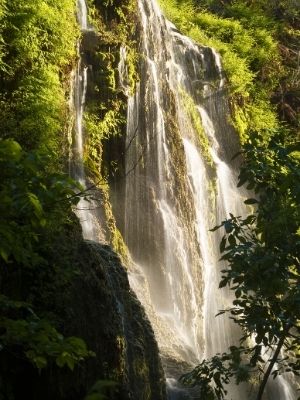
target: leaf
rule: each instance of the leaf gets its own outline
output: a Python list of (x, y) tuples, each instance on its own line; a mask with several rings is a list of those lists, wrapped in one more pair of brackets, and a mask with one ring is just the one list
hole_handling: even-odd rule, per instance
[(235, 237), (231, 234), (230, 236), (229, 234), (228, 240), (230, 244), (232, 247), (236, 246), (236, 241)]
[(230, 221), (225, 221), (224, 224), (224, 226), (226, 233), (231, 233), (233, 229), (233, 227)]
[(19, 161), (21, 157), (22, 151), (22, 149), (20, 145), (15, 141), (11, 139), (6, 139), (8, 140), (1, 140), (0, 157), (0, 161), (2, 158), (2, 152), (3, 154), (3, 158), (7, 159), (8, 156), (15, 161)]
[(253, 198), (250, 198), (246, 200), (245, 199), (244, 204), (248, 205), (257, 204), (258, 202), (257, 200)]
[(225, 279), (221, 280), (221, 282), (219, 284), (219, 288), (222, 288), (226, 286), (228, 282), (228, 280), (226, 279)]
[(247, 182), (248, 178), (249, 177), (240, 175), (239, 180), (237, 186), (237, 187), (241, 187), (242, 186)]
[(243, 244), (246, 244), (247, 242), (247, 241), (244, 237), (240, 236), (238, 236), (239, 241)]
[(40, 201), (36, 195), (32, 193), (28, 193), (28, 197), (30, 202), (34, 208), (34, 212), (36, 216), (40, 219), (41, 218), (43, 213), (43, 209), (41, 204)]
[(221, 379), (220, 381), (221, 376), (220, 372), (216, 372), (215, 374), (214, 372), (213, 378), (217, 386), (221, 386)]
[(74, 369), (75, 364), (75, 360), (70, 356), (71, 357), (67, 357), (66, 362), (67, 365), (72, 372)]
[(223, 253), (225, 251), (226, 245), (227, 240), (225, 236), (224, 236), (221, 241), (220, 244), (220, 252)]
[(218, 225), (209, 230), (211, 232), (213, 232), (220, 228), (222, 225)]
[(56, 362), (57, 366), (61, 368), (62, 367), (65, 365), (65, 359), (61, 356), (60, 356), (56, 358)]
[(5, 250), (2, 248), (0, 248), (0, 254), (3, 259), (6, 263), (8, 263), (9, 255), (6, 250)]
[(47, 362), (46, 358), (41, 356), (38, 356), (33, 358), (33, 362), (39, 370), (45, 368), (47, 366)]
[(244, 225), (253, 224), (255, 222), (256, 218), (256, 216), (254, 215), (249, 215), (243, 222)]

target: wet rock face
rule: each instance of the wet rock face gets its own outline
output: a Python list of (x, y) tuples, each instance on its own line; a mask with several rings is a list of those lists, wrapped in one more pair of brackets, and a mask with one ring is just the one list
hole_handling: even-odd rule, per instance
[(72, 213), (69, 217), (73, 224), (68, 224), (49, 242), (42, 247), (48, 262), (40, 266), (44, 270), (38, 275), (35, 270), (32, 279), (16, 266), (15, 272), (7, 276), (1, 271), (0, 284), (1, 293), (18, 298), (28, 298), (27, 292), (31, 293), (33, 309), (41, 318), (48, 318), (65, 337), (73, 336), (82, 338), (86, 342), (87, 348), (95, 353), (94, 357), (82, 362), (72, 372), (67, 368), (58, 368), (54, 363), (50, 363), (40, 373), (29, 364), (17, 347), (12, 351), (0, 352), (0, 400), (20, 400), (27, 398), (34, 400), (83, 400), (90, 389), (99, 380), (108, 380), (116, 382), (116, 391), (108, 396), (108, 400), (166, 400), (165, 380), (160, 361), (156, 341), (151, 327), (140, 303), (130, 289), (126, 272), (119, 259), (109, 246), (82, 240), (82, 234), (79, 222)]
[[(85, 340), (89, 348), (96, 353), (96, 357), (88, 361), (86, 365), (76, 371), (78, 378), (75, 382), (74, 377), (62, 379), (64, 395), (60, 397), (51, 397), (71, 400), (80, 399), (83, 384), (87, 390), (99, 379), (109, 379), (118, 382), (119, 386), (116, 394), (111, 396), (111, 399), (154, 400), (165, 399), (165, 385), (156, 342), (150, 325), (140, 304), (130, 289), (126, 273), (119, 259), (109, 246), (105, 246), (91, 242), (87, 242), (82, 245), (81, 253), (82, 257), (81, 266), (81, 272), (78, 279), (74, 282), (66, 317), (67, 333), (80, 336)], [(73, 391), (74, 395), (70, 396)]]
[[(117, 399), (156, 400), (165, 399), (165, 388), (164, 377), (159, 359), (157, 346), (152, 329), (139, 302), (130, 289), (126, 273), (117, 256), (108, 246), (87, 242), (85, 252), (87, 264), (91, 264), (86, 272), (86, 264), (83, 264), (82, 277), (74, 284), (74, 305), (77, 304), (80, 314), (76, 321), (78, 332), (82, 331), (81, 335), (85, 338), (90, 348), (96, 352), (97, 360), (90, 363), (97, 363), (97, 369), (103, 378), (117, 379), (120, 383), (120, 390)], [(86, 299), (79, 297), (76, 293), (85, 293)], [(93, 370), (96, 379), (96, 374)]]
[(32, 371), (34, 376), (30, 377), (29, 382), (34, 383), (29, 391), (32, 400), (82, 400), (90, 388), (99, 380), (111, 380), (117, 383), (116, 390), (108, 396), (110, 400), (166, 400), (165, 380), (158, 353), (156, 341), (151, 327), (140, 303), (130, 289), (126, 273), (117, 256), (110, 247), (91, 242), (82, 242), (78, 248), (78, 257), (76, 266), (78, 273), (71, 286), (63, 304), (56, 304), (64, 335), (81, 337), (86, 343), (89, 350), (95, 351), (95, 356), (84, 362), (72, 372), (66, 369), (50, 369), (41, 375), (36, 374)]

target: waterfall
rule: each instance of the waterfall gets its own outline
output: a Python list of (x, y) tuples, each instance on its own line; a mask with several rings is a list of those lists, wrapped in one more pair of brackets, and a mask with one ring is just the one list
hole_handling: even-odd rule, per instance
[[(202, 359), (226, 350), (239, 339), (239, 329), (225, 316), (214, 317), (218, 311), (231, 305), (232, 295), (227, 288), (219, 289), (221, 264), (219, 250), (220, 235), (208, 230), (231, 214), (245, 216), (249, 211), (243, 202), (249, 195), (242, 189), (237, 187), (238, 166), (231, 160), (239, 147), (237, 135), (228, 119), (230, 112), (227, 96), (225, 75), (222, 69), (220, 55), (213, 49), (195, 44), (192, 40), (182, 35), (175, 26), (164, 18), (155, 0), (138, 0), (140, 20), (140, 50), (142, 57), (140, 68), (140, 80), (132, 96), (126, 88), (125, 49), (121, 49), (119, 70), (121, 86), (128, 97), (126, 152), (126, 188), (124, 222), (121, 230), (133, 260), (130, 276), (131, 286), (144, 306), (154, 329), (164, 364), (171, 399), (197, 398), (195, 394), (191, 396), (177, 386), (175, 378)], [(231, 400), (245, 400), (251, 398), (247, 387), (232, 385), (229, 390)], [(278, 400), (295, 399), (288, 394), (287, 384), (278, 379)]]
[[(219, 56), (213, 49), (199, 46), (179, 33), (174, 25), (164, 19), (155, 1), (140, 1), (139, 6), (142, 29), (142, 52), (141, 79), (135, 94), (128, 101), (127, 157), (126, 166), (129, 173), (126, 181), (125, 218), (124, 237), (135, 263), (135, 268), (131, 278), (132, 285), (147, 309), (155, 329), (168, 374), (176, 363), (194, 365), (204, 354), (211, 355), (226, 348), (231, 340), (225, 318), (214, 319), (214, 315), (224, 306), (225, 296), (217, 290), (219, 278), (217, 268), (219, 255), (216, 240), (209, 230), (219, 218), (224, 218), (228, 212), (235, 212), (242, 203), (241, 194), (236, 188), (236, 174), (226, 162), (232, 155), (225, 152), (222, 140), (228, 140), (227, 147), (236, 148), (233, 131), (225, 117), (228, 107), (224, 93), (224, 79)], [(142, 291), (139, 286), (141, 279), (145, 285)], [(223, 128), (228, 132), (227, 137), (223, 137)]]
[[(71, 108), (75, 116), (74, 131), (74, 142), (72, 151), (71, 170), (71, 176), (79, 182), (85, 190), (90, 185), (86, 177), (84, 166), (84, 129), (83, 118), (86, 99), (88, 79), (88, 67), (85, 65), (81, 56), (81, 46), (78, 42), (78, 50), (79, 60), (76, 69), (73, 74), (73, 91), (71, 101)], [(81, 197), (76, 209), (76, 214), (81, 223), (84, 238), (86, 239), (98, 241), (101, 231), (99, 224), (97, 212), (97, 204), (94, 199), (90, 197), (89, 200)], [(88, 23), (87, 14), (88, 16), (85, 0), (77, 0), (77, 18), (81, 31), (83, 35), (92, 30)]]
[(82, 31), (84, 31), (88, 29), (88, 20), (87, 15), (88, 15), (87, 11), (87, 7), (85, 1), (83, 0), (78, 0), (77, 3), (77, 16), (78, 22)]
[[(237, 166), (230, 160), (238, 149), (238, 138), (228, 120), (230, 113), (226, 89), (226, 81), (219, 54), (211, 48), (197, 45), (178, 31), (175, 26), (164, 18), (155, 0), (138, 0), (141, 60), (140, 67), (140, 78), (134, 94), (129, 90), (126, 63), (126, 47), (121, 47), (119, 68), (120, 86), (128, 98), (125, 168), (125, 198), (120, 199), (125, 214), (117, 221), (132, 258), (129, 277), (131, 286), (143, 305), (154, 329), (166, 373), (170, 399), (197, 399), (197, 393), (188, 393), (177, 385), (177, 378), (196, 364), (204, 357), (209, 357), (228, 348), (239, 336), (237, 329), (225, 316), (215, 317), (216, 313), (230, 305), (232, 295), (228, 289), (218, 289), (220, 278), (219, 246), (220, 236), (208, 230), (232, 213), (236, 215), (244, 215), (248, 212), (242, 201), (248, 196), (242, 189), (237, 189)], [(73, 108), (76, 119), (75, 128), (75, 142), (73, 147), (72, 174), (85, 188), (89, 184), (84, 169), (84, 140), (83, 117), (88, 81), (88, 69), (81, 57), (74, 76)], [(95, 202), (82, 199), (78, 205), (77, 214), (81, 222), (84, 238), (99, 241), (98, 216), (93, 210), (96, 206)], [(295, 400), (287, 382), (281, 377), (277, 383), (277, 388), (269, 388), (271, 400), (275, 389), (279, 400)], [(84, 0), (78, 0), (78, 20), (83, 34), (91, 29), (87, 20), (87, 8)], [(246, 387), (230, 387), (231, 400), (245, 400), (250, 398)], [(117, 290), (112, 282), (111, 287), (119, 305)]]
[[(155, 2), (139, 1), (142, 26), (142, 52), (144, 59), (141, 69), (141, 81), (134, 96), (128, 101), (128, 126), (127, 139), (129, 147), (126, 163), (128, 171), (133, 170), (127, 177), (126, 192), (125, 240), (136, 264), (140, 266), (140, 273), (146, 277), (151, 303), (158, 319), (155, 324), (164, 325), (166, 337), (161, 344), (163, 354), (176, 360), (183, 360), (192, 364), (201, 357), (207, 342), (207, 324), (203, 310), (207, 305), (204, 301), (203, 283), (216, 265), (218, 257), (213, 236), (207, 231), (216, 220), (217, 203), (222, 203), (228, 193), (220, 193), (214, 185), (225, 186), (232, 182), (230, 188), (235, 187), (235, 179), (229, 168), (218, 154), (220, 146), (208, 112), (213, 113), (212, 106), (217, 107), (223, 101), (221, 95), (211, 89), (208, 84), (217, 79), (221, 89), (224, 85), (219, 57), (212, 49), (197, 46), (189, 39), (181, 35), (172, 24), (165, 20)], [(203, 134), (207, 142), (207, 160), (201, 153)], [(219, 176), (226, 177), (226, 182), (219, 182)], [(142, 155), (143, 162), (137, 162)], [(208, 111), (203, 108), (205, 103)]]

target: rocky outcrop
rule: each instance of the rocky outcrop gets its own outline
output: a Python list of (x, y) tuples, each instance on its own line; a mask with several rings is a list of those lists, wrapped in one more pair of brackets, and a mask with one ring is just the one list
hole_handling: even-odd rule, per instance
[[(94, 352), (95, 356), (83, 361), (72, 371), (66, 367), (58, 368), (54, 362), (49, 362), (48, 366), (39, 372), (27, 361), (16, 346), (10, 351), (1, 352), (0, 365), (0, 400), (20, 400), (25, 397), (34, 400), (83, 400), (96, 382), (103, 386), (113, 383), (112, 388), (107, 395), (109, 400), (165, 400), (165, 381), (157, 346), (152, 329), (139, 302), (129, 286), (127, 274), (118, 257), (109, 246), (82, 240), (79, 223), (73, 218), (73, 222), (57, 234), (56, 238), (43, 247), (43, 251), (47, 257), (47, 264), (40, 266), (40, 271), (32, 271), (34, 275), (28, 277), (29, 272), (18, 270), (0, 278), (1, 288), (6, 295), (12, 295), (10, 288), (20, 287), (19, 293), (29, 291), (34, 309), (41, 316), (47, 317), (63, 335), (79, 337), (84, 340), (89, 350)], [(97, 400), (103, 399), (98, 392)]]
[[(87, 362), (86, 366), (83, 370), (78, 368), (76, 382), (81, 382), (87, 389), (98, 379), (109, 379), (119, 383), (118, 392), (113, 399), (156, 400), (165, 399), (165, 390), (164, 377), (153, 332), (142, 308), (129, 286), (127, 275), (117, 256), (109, 247), (92, 242), (84, 242), (80, 248), (81, 257), (80, 274), (74, 282), (69, 304), (66, 323), (71, 331), (66, 333), (80, 336), (85, 340), (89, 348), (95, 352), (96, 357)], [(63, 399), (77, 399), (75, 392), (79, 393), (80, 389), (74, 382), (73, 376), (64, 389), (68, 392), (74, 392), (74, 396), (62, 396)]]
[(165, 399), (165, 388), (164, 377), (153, 332), (142, 307), (130, 289), (126, 272), (120, 262), (118, 257), (109, 246), (102, 245), (92, 242), (84, 242), (80, 245), (79, 270), (78, 277), (73, 281), (69, 296), (64, 306), (65, 314), (64, 326), (66, 335), (75, 335), (84, 339), (89, 349), (95, 352), (95, 356), (75, 370), (75, 375), (68, 371), (55, 373), (52, 377), (47, 377), (54, 383), (48, 386), (48, 398), (43, 395), (43, 399), (72, 400), (82, 399), (87, 391), (97, 380), (111, 380), (117, 383), (116, 391), (110, 395), (110, 399), (127, 400), (156, 400)]

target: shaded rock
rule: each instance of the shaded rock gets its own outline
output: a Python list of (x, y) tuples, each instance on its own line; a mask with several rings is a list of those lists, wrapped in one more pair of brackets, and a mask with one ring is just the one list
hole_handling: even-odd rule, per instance
[(91, 242), (83, 242), (80, 247), (80, 259), (79, 274), (72, 284), (69, 298), (65, 307), (65, 334), (82, 337), (86, 342), (89, 349), (95, 352), (96, 356), (77, 368), (74, 375), (68, 371), (55, 373), (50, 379), (53, 383), (49, 396), (42, 399), (53, 399), (74, 400), (81, 399), (89, 388), (98, 380), (107, 379), (115, 381), (119, 384), (117, 392), (111, 399), (156, 400), (165, 399), (165, 383), (157, 346), (152, 329), (139, 302), (130, 289), (126, 272), (121, 264), (119, 259), (110, 247)]
[[(118, 257), (108, 246), (82, 240), (80, 226), (74, 221), (70, 229), (57, 236), (56, 241), (51, 243), (52, 252), (46, 246), (49, 268), (45, 267), (41, 278), (30, 279), (30, 286), (26, 285), (26, 275), (23, 276), (22, 283), (32, 294), (35, 287), (38, 292), (33, 303), (35, 311), (51, 320), (65, 336), (78, 336), (86, 342), (88, 348), (96, 355), (83, 362), (72, 371), (67, 368), (59, 368), (53, 363), (39, 373), (19, 352), (1, 352), (0, 363), (0, 399), (20, 400), (25, 397), (34, 400), (83, 400), (89, 390), (98, 380), (108, 380), (116, 382), (116, 388), (109, 396), (109, 400), (166, 400), (165, 380), (153, 331), (141, 305), (130, 289), (126, 272)], [(1, 281), (6, 290), (6, 294), (10, 294), (8, 290), (16, 280), (17, 275), (12, 274)], [(66, 278), (62, 273), (62, 269), (66, 270)], [(54, 266), (59, 270), (57, 276)]]

